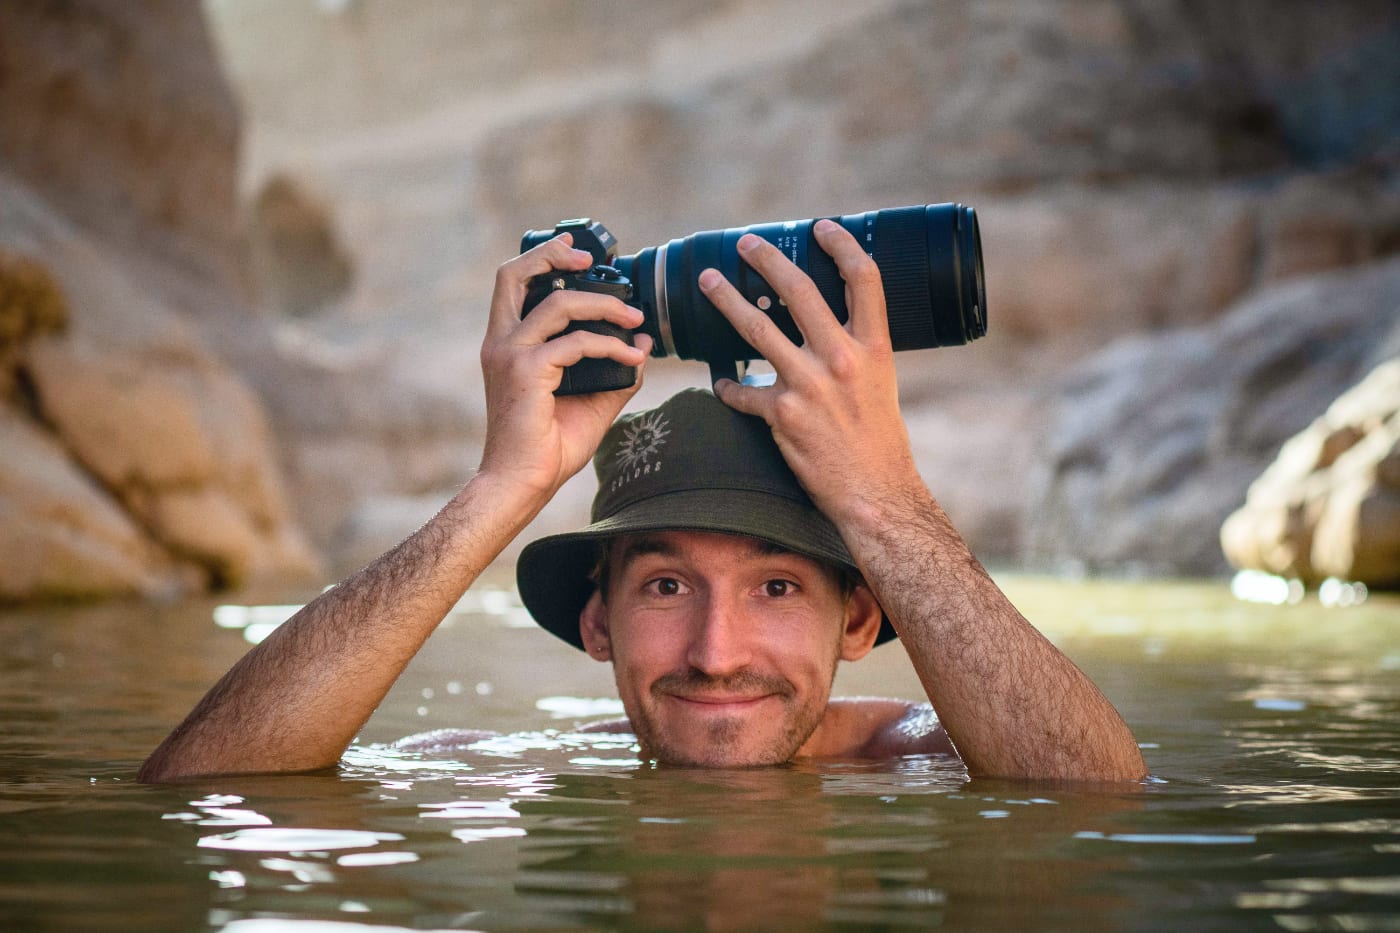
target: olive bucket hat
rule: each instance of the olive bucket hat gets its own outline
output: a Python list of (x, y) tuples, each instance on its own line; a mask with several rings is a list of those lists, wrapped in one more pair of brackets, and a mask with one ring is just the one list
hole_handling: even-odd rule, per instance
[[(687, 388), (654, 409), (620, 417), (609, 429), (592, 461), (600, 484), (592, 506), (591, 523), (580, 531), (550, 536), (533, 542), (522, 551), (517, 563), (517, 585), (526, 608), (542, 627), (582, 651), (578, 616), (596, 588), (592, 578), (602, 543), (615, 535), (667, 531), (720, 532), (754, 537), (802, 555), (856, 572), (855, 563), (834, 525), (815, 506), (785, 462), (764, 420), (731, 409), (707, 390)], [(895, 638), (895, 631), (885, 617), (876, 644)]]

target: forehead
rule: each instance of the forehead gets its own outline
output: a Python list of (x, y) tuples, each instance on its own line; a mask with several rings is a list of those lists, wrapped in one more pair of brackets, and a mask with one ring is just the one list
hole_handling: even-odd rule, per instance
[(623, 570), (631, 563), (643, 557), (654, 555), (677, 558), (701, 558), (719, 553), (741, 559), (757, 559), (765, 557), (781, 556), (810, 564), (814, 567), (836, 574), (836, 570), (821, 562), (764, 539), (738, 534), (684, 531), (666, 531), (629, 535), (621, 535), (610, 539), (607, 546), (609, 557), (616, 567)]

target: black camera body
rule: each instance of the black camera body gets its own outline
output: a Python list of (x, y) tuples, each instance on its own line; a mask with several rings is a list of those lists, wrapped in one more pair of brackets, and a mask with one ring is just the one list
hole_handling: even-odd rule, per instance
[[(522, 309), (522, 317), (528, 314), (554, 291), (566, 289), (608, 294), (626, 303), (633, 303), (635, 291), (629, 279), (618, 269), (610, 264), (616, 255), (616, 240), (602, 224), (584, 218), (562, 221), (549, 233), (542, 236), (536, 231), (527, 232), (522, 240), (522, 252), (541, 242), (566, 232), (571, 233), (575, 249), (587, 250), (592, 256), (594, 265), (582, 272), (556, 271), (535, 277), (530, 284)], [(636, 382), (636, 369), (608, 359), (587, 358), (565, 369), (557, 395), (576, 395), (631, 387)], [(606, 321), (574, 321), (559, 336), (579, 330), (585, 330), (618, 338), (630, 344), (633, 332)]]
[[(816, 244), (812, 229), (817, 219), (780, 222), (696, 233), (629, 256), (617, 256), (616, 240), (603, 224), (585, 218), (559, 222), (552, 231), (527, 230), (520, 243), (522, 252), (569, 231), (575, 248), (591, 253), (594, 265), (582, 272), (550, 272), (533, 279), (521, 313), (527, 314), (556, 289), (573, 289), (609, 294), (643, 311), (641, 330), (653, 338), (653, 357), (673, 356), (709, 362), (712, 382), (721, 377), (737, 378), (742, 363), (761, 358), (698, 289), (698, 275), (704, 268), (716, 268), (796, 344), (803, 342), (800, 331), (778, 294), (737, 255), (737, 240), (751, 232), (773, 244), (811, 278), (839, 322), (848, 320), (844, 284), (833, 260)], [(893, 349), (900, 350), (963, 344), (986, 333), (986, 299), (978, 221), (973, 208), (950, 203), (877, 210), (831, 218), (857, 238), (881, 270)], [(556, 394), (569, 395), (626, 388), (635, 384), (636, 370), (607, 359), (586, 359), (567, 369)], [(573, 322), (563, 333), (581, 329), (611, 335), (630, 343), (632, 332), (605, 322)]]

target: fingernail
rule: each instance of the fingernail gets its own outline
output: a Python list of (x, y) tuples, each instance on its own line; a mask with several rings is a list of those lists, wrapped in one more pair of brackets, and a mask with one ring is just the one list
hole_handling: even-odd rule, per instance
[(761, 238), (754, 234), (744, 234), (737, 243), (737, 248), (742, 252), (748, 252), (760, 244)]
[(823, 233), (831, 232), (837, 228), (837, 224), (832, 220), (823, 218), (815, 224), (814, 229), (816, 232)]
[(716, 270), (712, 268), (708, 268), (703, 270), (699, 277), (699, 283), (701, 287), (708, 290), (719, 285), (722, 279), (722, 275)]

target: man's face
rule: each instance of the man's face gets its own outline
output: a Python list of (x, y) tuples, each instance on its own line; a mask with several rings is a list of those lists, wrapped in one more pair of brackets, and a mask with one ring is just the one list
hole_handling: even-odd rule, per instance
[(620, 538), (611, 543), (608, 593), (594, 596), (581, 618), (584, 643), (594, 657), (613, 661), (618, 690), (644, 754), (668, 763), (723, 767), (777, 764), (799, 753), (824, 716), (838, 659), (863, 656), (874, 637), (848, 631), (847, 600), (836, 572), (825, 565), (750, 537), (711, 533), (669, 532)]

